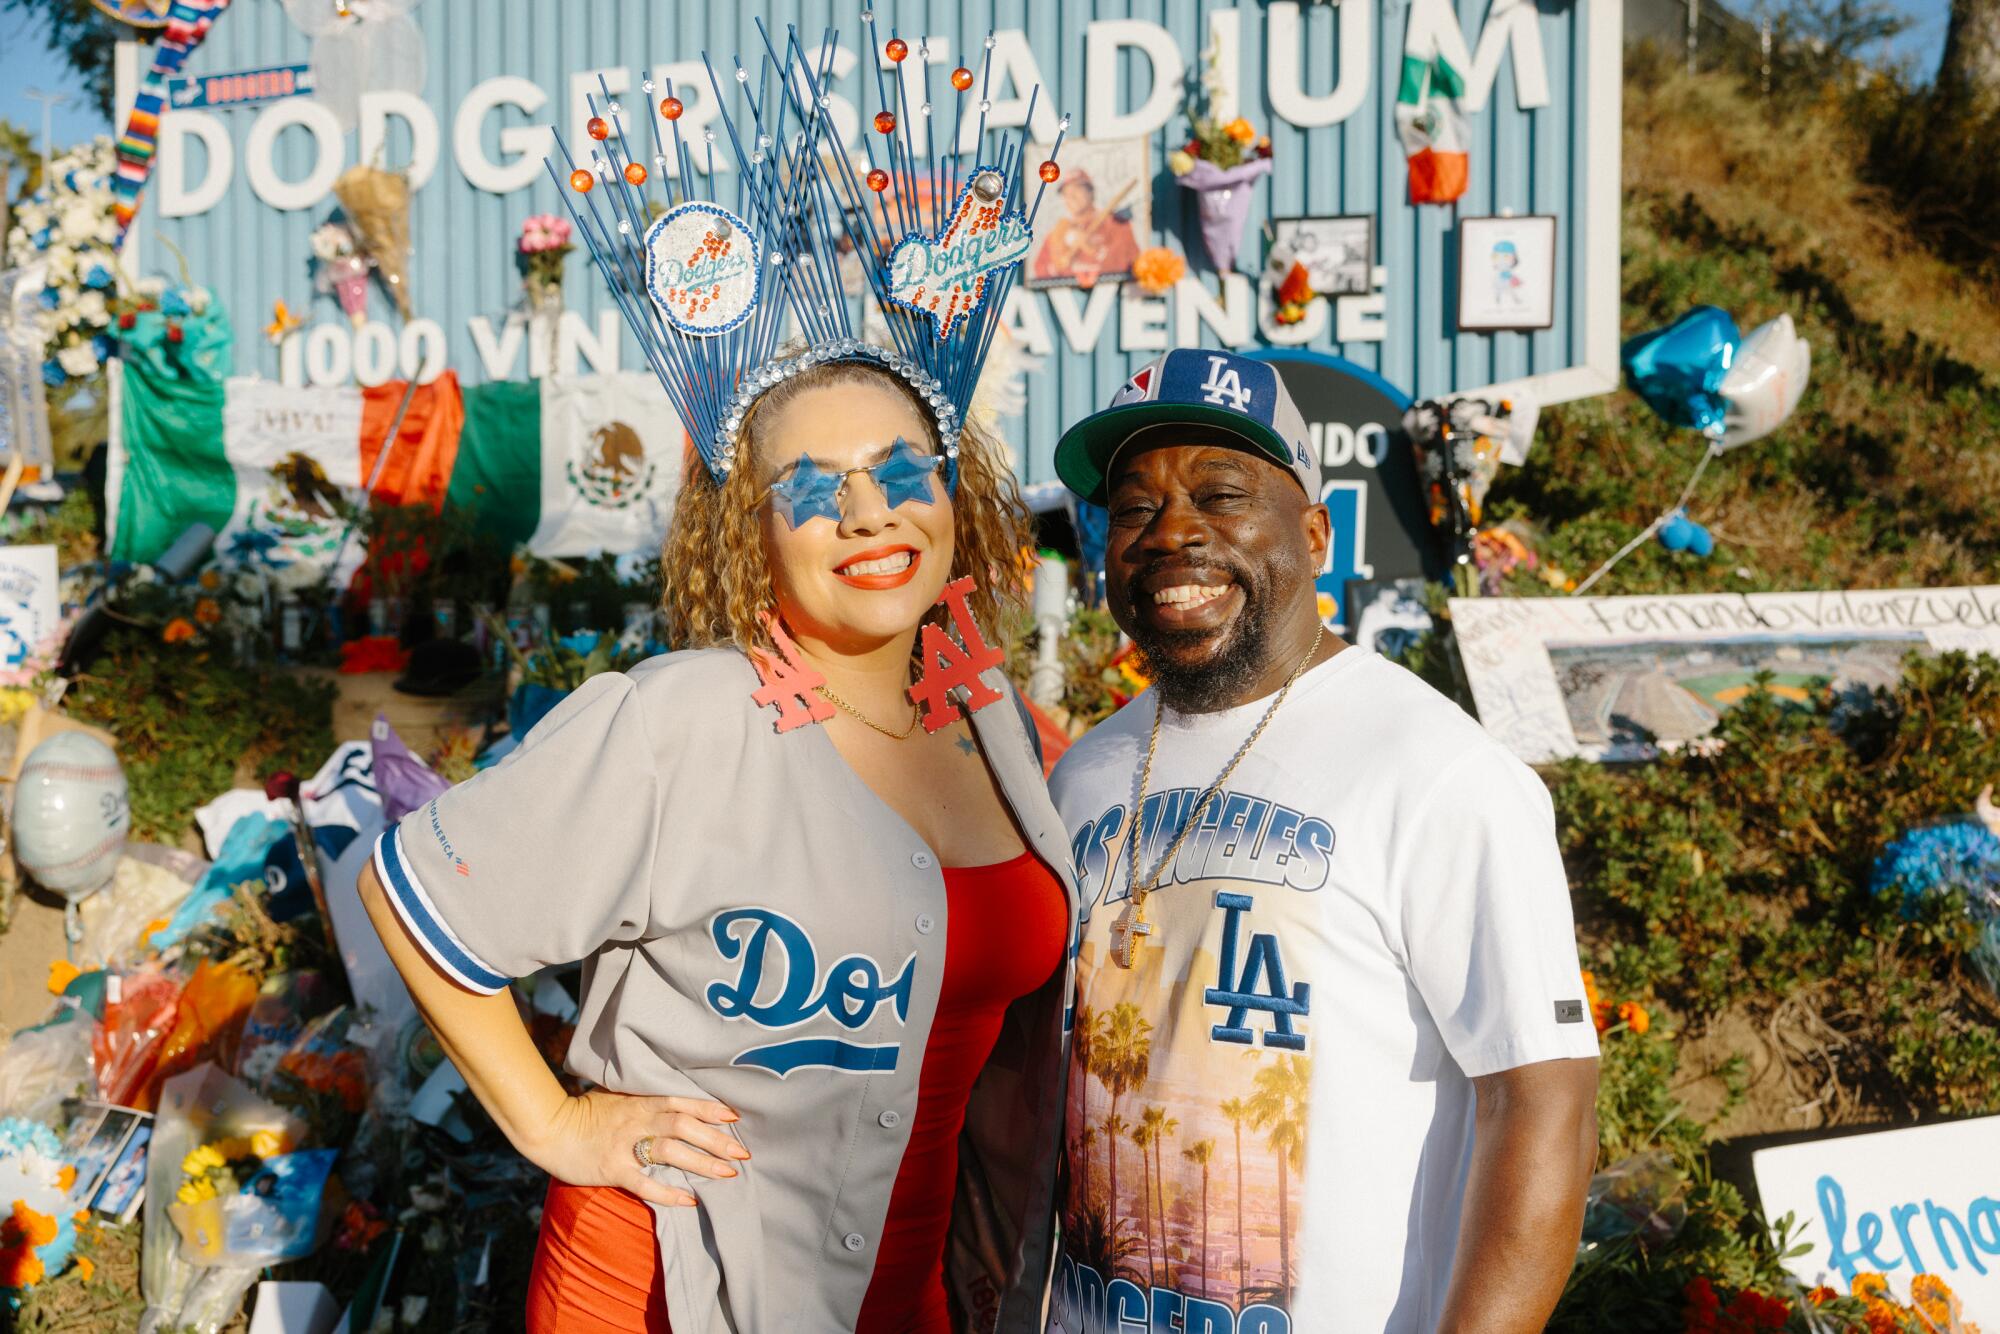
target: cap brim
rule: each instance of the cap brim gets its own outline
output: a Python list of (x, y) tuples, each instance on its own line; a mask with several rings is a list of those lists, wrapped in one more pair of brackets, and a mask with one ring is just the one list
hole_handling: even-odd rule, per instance
[(1181, 403), (1144, 402), (1103, 410), (1074, 424), (1058, 441), (1053, 462), (1059, 479), (1083, 500), (1100, 506), (1106, 504), (1106, 471), (1120, 447), (1137, 432), (1152, 426), (1181, 423), (1219, 428), (1255, 447), (1288, 472), (1293, 468), (1291, 452), (1276, 431), (1227, 408)]

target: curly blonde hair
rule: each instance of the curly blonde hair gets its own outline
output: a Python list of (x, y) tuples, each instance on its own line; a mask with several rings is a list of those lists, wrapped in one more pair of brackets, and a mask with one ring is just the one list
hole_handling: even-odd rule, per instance
[[(690, 459), (663, 550), (664, 607), (671, 641), (681, 649), (732, 645), (747, 652), (772, 647), (761, 618), (775, 606), (773, 585), (764, 555), (756, 504), (760, 490), (754, 459), (765, 434), (764, 422), (790, 401), (814, 388), (846, 383), (878, 383), (904, 395), (924, 422), (931, 449), (938, 447), (933, 411), (899, 375), (867, 361), (818, 364), (776, 385), (753, 404), (740, 429), (736, 465), (722, 483)], [(972, 575), (976, 586), (969, 605), (988, 638), (1024, 609), (1028, 595), (1028, 566), (1021, 553), (1028, 546), (1031, 521), (999, 442), (987, 431), (967, 423), (960, 436), (954, 508), (954, 555), (950, 578)], [(925, 619), (942, 623), (945, 612), (938, 606)]]

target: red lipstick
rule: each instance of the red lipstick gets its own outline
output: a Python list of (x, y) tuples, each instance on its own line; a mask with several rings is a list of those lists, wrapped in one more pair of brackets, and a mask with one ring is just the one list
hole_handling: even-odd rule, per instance
[[(913, 579), (921, 564), (921, 553), (911, 546), (898, 544), (862, 552), (849, 558), (833, 571), (834, 577), (848, 586), (867, 591), (884, 591), (902, 587)], [(903, 569), (892, 573), (861, 575), (848, 574), (842, 572), (856, 564), (883, 559), (901, 553), (909, 553), (911, 562)]]

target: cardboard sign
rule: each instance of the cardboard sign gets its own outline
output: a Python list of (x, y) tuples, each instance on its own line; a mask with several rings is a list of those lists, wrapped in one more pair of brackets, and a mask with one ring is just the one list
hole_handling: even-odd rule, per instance
[(2000, 585), (1961, 588), (1563, 598), (1484, 598), (1451, 600), (1453, 624), (1480, 719), (1485, 728), (1525, 762), (1540, 763), (1571, 757), (1618, 761), (1641, 760), (1708, 735), (1724, 713), (1754, 690), (1758, 672), (1771, 672), (1770, 690), (1798, 707), (1808, 707), (1826, 692), (1893, 687), (1900, 680), (1904, 655), (1952, 650), (2000, 653)]
[(1856, 1272), (1882, 1273), (1898, 1297), (1907, 1297), (1910, 1280), (1919, 1273), (1937, 1274), (1962, 1299), (1965, 1319), (1991, 1327), (2000, 1320), (2000, 1116), (1799, 1144), (1760, 1151), (1751, 1160), (1766, 1217), (1774, 1220), (1792, 1212), (1798, 1225), (1793, 1242), (1811, 1248), (1785, 1264), (1808, 1287), (1822, 1282), (1844, 1293)]

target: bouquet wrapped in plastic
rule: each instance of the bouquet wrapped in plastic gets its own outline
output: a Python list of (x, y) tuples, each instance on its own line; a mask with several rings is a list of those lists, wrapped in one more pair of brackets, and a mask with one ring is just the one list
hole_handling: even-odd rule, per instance
[(265, 1265), (309, 1253), (319, 1238), (322, 1191), (336, 1151), (296, 1152), (307, 1132), (303, 1122), (208, 1062), (164, 1083), (148, 1162), (140, 1283), (147, 1304), (140, 1333), (183, 1328), (210, 1334), (236, 1315), (245, 1293)]

